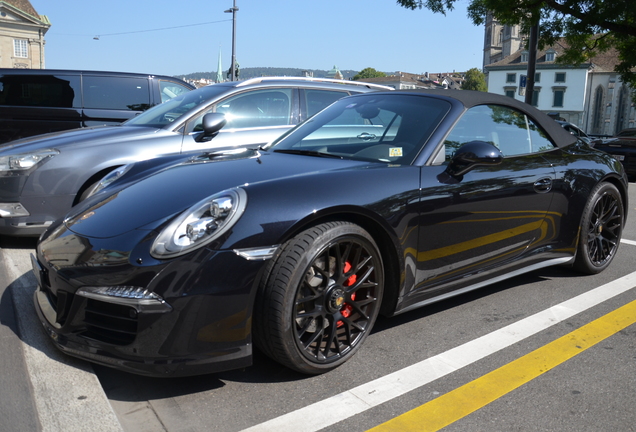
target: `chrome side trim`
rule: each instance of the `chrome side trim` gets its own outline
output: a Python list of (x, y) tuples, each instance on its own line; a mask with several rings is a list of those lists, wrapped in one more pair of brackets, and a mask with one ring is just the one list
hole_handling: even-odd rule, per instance
[(279, 245), (267, 246), (269, 247), (257, 248), (236, 249), (232, 250), (238, 255), (249, 261), (256, 260), (264, 260), (271, 259), (275, 253)]

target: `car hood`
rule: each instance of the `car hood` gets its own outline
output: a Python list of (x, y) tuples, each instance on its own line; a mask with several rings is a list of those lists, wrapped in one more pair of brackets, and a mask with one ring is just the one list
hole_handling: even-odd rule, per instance
[(76, 129), (71, 130), (40, 135), (9, 142), (0, 146), (0, 154), (14, 153), (22, 153), (35, 150), (47, 148), (70, 148), (80, 146), (86, 146), (97, 145), (110, 142), (119, 142), (123, 140), (133, 139), (138, 136), (156, 132), (158, 129), (146, 127), (116, 125), (112, 126), (100, 126)]
[(106, 194), (98, 195), (77, 207), (69, 214), (65, 222), (68, 229), (84, 237), (101, 238), (115, 237), (136, 229), (154, 230), (169, 219), (187, 209), (199, 201), (227, 189), (242, 187), (248, 192), (248, 209), (250, 185), (257, 183), (281, 181), (293, 181), (300, 176), (309, 176), (322, 175), (331, 171), (367, 166), (369, 162), (325, 158), (254, 151), (248, 151), (245, 157), (207, 161), (185, 162), (171, 167), (146, 178), (110, 195)]

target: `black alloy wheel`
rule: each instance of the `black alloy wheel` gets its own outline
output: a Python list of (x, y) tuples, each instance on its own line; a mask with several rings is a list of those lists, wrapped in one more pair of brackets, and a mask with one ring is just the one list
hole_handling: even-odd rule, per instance
[(579, 271), (590, 274), (596, 274), (607, 268), (615, 256), (619, 246), (624, 224), (624, 209), (621, 195), (616, 187), (609, 183), (600, 183), (594, 188), (586, 205), (580, 226), (580, 236), (576, 260), (574, 266)]
[(348, 222), (331, 222), (315, 226), (301, 233), (282, 246), (279, 255), (270, 265), (270, 270), (261, 287), (255, 308), (255, 320), (254, 324), (255, 342), (261, 350), (278, 362), (300, 372), (314, 374), (326, 372), (339, 366), (353, 356), (370, 332), (379, 312), (383, 292), (384, 278), (383, 263), (377, 246), (369, 234), (359, 226)]

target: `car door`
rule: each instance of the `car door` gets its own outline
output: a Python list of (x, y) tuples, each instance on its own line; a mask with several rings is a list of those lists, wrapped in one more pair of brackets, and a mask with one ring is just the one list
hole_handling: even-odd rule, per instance
[[(440, 295), (440, 291), (454, 290), (478, 281), (480, 276), (499, 271), (499, 267), (512, 262), (527, 252), (537, 248), (554, 236), (557, 222), (553, 216), (547, 217), (553, 195), (551, 187), (555, 177), (554, 170), (541, 154), (554, 148), (553, 144), (539, 128), (523, 113), (504, 106), (477, 106), (467, 111), (448, 134), (444, 143), (446, 158), (445, 165), (423, 167), (421, 176), (422, 188), (417, 265), (416, 287), (411, 295), (415, 297)], [(505, 156), (498, 165), (476, 166), (462, 176), (452, 177), (444, 171), (456, 150), (471, 141), (485, 141), (497, 147)]]

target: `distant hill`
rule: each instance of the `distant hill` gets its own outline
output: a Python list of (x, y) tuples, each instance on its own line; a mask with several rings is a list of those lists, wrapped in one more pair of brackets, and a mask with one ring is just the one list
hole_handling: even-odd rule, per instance
[[(319, 78), (327, 77), (328, 70), (318, 70), (294, 68), (253, 67), (249, 68), (240, 68), (239, 73), (239, 79), (245, 79), (266, 76), (304, 76), (305, 71), (312, 73), (314, 77)], [(178, 77), (188, 80), (194, 80), (203, 78), (210, 79), (215, 79), (217, 74), (216, 70), (215, 72), (196, 72)], [(360, 71), (350, 70), (339, 70), (343, 75), (344, 79), (350, 79)], [(227, 70), (223, 72), (226, 74)]]

